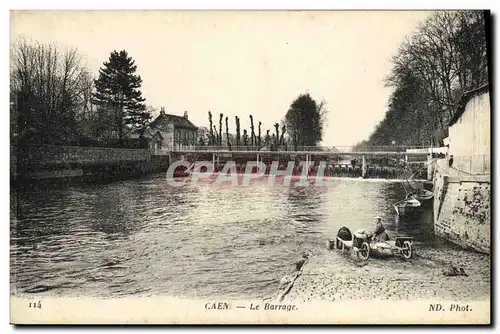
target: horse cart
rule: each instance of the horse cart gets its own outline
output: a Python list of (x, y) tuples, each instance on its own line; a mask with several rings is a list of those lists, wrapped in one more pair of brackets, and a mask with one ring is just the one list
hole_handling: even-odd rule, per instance
[(364, 261), (368, 260), (372, 252), (375, 253), (389, 255), (401, 255), (406, 259), (412, 258), (413, 254), (413, 249), (412, 238), (399, 236), (387, 241), (379, 241), (374, 238), (373, 234), (365, 231), (359, 231), (352, 233), (346, 226), (342, 226), (338, 231), (335, 243), (335, 248), (343, 251), (346, 250), (353, 250), (359, 258)]

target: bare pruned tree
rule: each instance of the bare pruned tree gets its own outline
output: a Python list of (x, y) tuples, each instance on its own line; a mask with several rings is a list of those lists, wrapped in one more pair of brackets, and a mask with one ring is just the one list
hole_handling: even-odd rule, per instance
[(92, 85), (90, 74), (82, 63), (82, 59), (77, 50), (69, 48), (62, 52), (53, 44), (28, 43), (25, 39), (16, 42), (11, 46), (10, 93), (16, 108), (19, 136), (20, 142), (58, 144), (67, 142), (77, 139), (79, 133), (78, 122), (83, 117), (91, 110), (89, 98)]

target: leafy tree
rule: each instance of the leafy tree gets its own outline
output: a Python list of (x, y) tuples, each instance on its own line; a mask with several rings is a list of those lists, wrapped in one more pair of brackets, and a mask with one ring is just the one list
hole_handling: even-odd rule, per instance
[(146, 109), (140, 88), (142, 84), (142, 80), (140, 76), (135, 74), (137, 67), (134, 60), (129, 57), (127, 51), (123, 50), (119, 52), (115, 51), (111, 52), (109, 59), (103, 65), (99, 71), (99, 76), (95, 83), (95, 91), (93, 95), (93, 102), (97, 105), (112, 113), (115, 120), (114, 126), (118, 131), (119, 141), (123, 140), (123, 127), (126, 125), (132, 125), (142, 130), (151, 117), (150, 113)]
[(248, 138), (249, 140), (248, 135), (248, 134), (246, 129), (244, 129), (243, 132), (243, 144), (244, 146), (248, 146), (249, 143)]
[(266, 130), (266, 135), (264, 139), (264, 142), (266, 146), (269, 146), (271, 142), (270, 130)]
[(271, 137), (271, 141), (270, 139), (271, 144), (270, 147), (271, 145), (271, 150), (275, 150), (275, 146), (276, 146), (275, 144), (277, 140), (276, 138), (276, 134), (274, 132)]
[[(284, 123), (291, 139), (291, 141), (295, 148), (298, 146), (316, 146), (321, 142), (324, 128), (325, 117), (327, 112), (324, 101), (318, 104), (313, 100), (309, 94), (302, 94), (292, 103), (285, 117)], [(278, 130), (276, 132), (278, 135)]]

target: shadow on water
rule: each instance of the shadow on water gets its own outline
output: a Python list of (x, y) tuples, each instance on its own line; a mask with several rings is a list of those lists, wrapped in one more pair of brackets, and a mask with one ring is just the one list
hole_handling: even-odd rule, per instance
[(13, 191), (10, 196), (16, 198), (10, 201), (16, 203), (11, 216), (11, 243), (17, 243), (21, 246), (31, 246), (36, 247), (37, 244), (66, 233), (70, 227), (65, 221), (65, 217), (76, 214), (72, 209), (71, 190), (66, 189), (59, 191), (51, 191), (47, 189), (38, 189), (35, 191)]
[(393, 205), (405, 197), (406, 193), (400, 183), (388, 183), (381, 189), (380, 194), (383, 198), (383, 203), (385, 214), (383, 217), (385, 221), (385, 226), (390, 235), (403, 235), (413, 237), (414, 241), (431, 246), (436, 244), (437, 240), (434, 234), (433, 212), (432, 205), (432, 201), (423, 203), (423, 205), (413, 213), (405, 215), (398, 215), (395, 210)]
[(421, 209), (416, 212), (416, 214), (407, 216), (401, 216), (401, 217), (396, 214), (394, 215), (395, 227), (395, 231), (413, 237), (416, 242), (424, 243), (430, 246), (436, 245), (439, 240), (435, 236), (434, 232), (433, 217), (433, 213), (432, 209)]

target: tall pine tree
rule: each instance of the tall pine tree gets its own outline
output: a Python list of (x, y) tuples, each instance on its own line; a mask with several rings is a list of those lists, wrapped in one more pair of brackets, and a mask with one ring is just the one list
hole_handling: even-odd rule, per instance
[(118, 132), (119, 141), (123, 140), (123, 128), (127, 125), (131, 125), (137, 128), (141, 133), (151, 116), (145, 105), (141, 90), (142, 80), (140, 76), (135, 74), (137, 67), (134, 60), (129, 57), (127, 51), (123, 50), (119, 52), (113, 51), (110, 55), (109, 59), (99, 71), (99, 78), (94, 82), (96, 90), (93, 94), (93, 102), (101, 107), (101, 109), (111, 113), (116, 123), (112, 125)]

